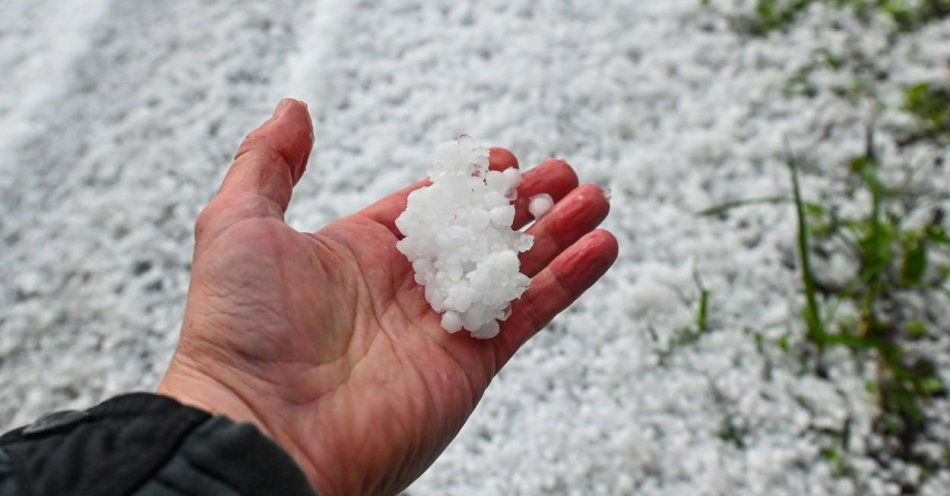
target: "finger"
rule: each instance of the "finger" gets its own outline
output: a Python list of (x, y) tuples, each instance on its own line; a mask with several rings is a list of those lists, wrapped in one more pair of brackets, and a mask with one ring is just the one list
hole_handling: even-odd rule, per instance
[(280, 102), (271, 118), (247, 136), (241, 145), (219, 191), (219, 195), (258, 195), (270, 199), (285, 209), (291, 195), (292, 187), (303, 175), (313, 143), (313, 131), (309, 113), (305, 104), (297, 100), (285, 99)]
[[(363, 214), (387, 227), (398, 237), (403, 237), (395, 225), (395, 219), (405, 210), (409, 194), (417, 189), (430, 185), (431, 181), (425, 180), (413, 184), (374, 203), (362, 211)], [(513, 167), (518, 168), (517, 158), (509, 151), (503, 148), (494, 147), (489, 150), (489, 169), (500, 171)]]
[(515, 155), (507, 149), (498, 147), (491, 147), (489, 153), (489, 170), (502, 171), (509, 168), (519, 168), (519, 163)]
[(526, 341), (572, 303), (601, 277), (617, 258), (618, 248), (616, 239), (609, 231), (597, 230), (588, 233), (555, 258), (551, 263), (534, 277), (529, 287), (521, 297), (512, 303), (512, 314), (502, 326), (501, 334), (493, 340), (499, 369), (517, 350)]
[(249, 134), (242, 143), (228, 172), (217, 194), (201, 214), (196, 228), (198, 236), (222, 230), (235, 221), (250, 217), (271, 217), (282, 219), (291, 197), (293, 185), (302, 177), (313, 145), (313, 131), (306, 105), (300, 101), (285, 99), (280, 102), (271, 118)]
[(533, 219), (528, 209), (531, 197), (545, 193), (549, 194), (556, 203), (558, 201), (578, 186), (578, 177), (574, 170), (567, 162), (557, 159), (547, 159), (536, 167), (526, 172), (523, 176), (522, 184), (518, 188), (518, 195), (514, 202), (516, 213), (512, 229), (519, 229), (525, 225)]
[(532, 278), (545, 267), (561, 252), (572, 245), (584, 235), (597, 227), (606, 217), (611, 207), (601, 187), (588, 184), (576, 188), (556, 204), (551, 211), (540, 218), (527, 232), (535, 237), (531, 250), (521, 254), (521, 272)]

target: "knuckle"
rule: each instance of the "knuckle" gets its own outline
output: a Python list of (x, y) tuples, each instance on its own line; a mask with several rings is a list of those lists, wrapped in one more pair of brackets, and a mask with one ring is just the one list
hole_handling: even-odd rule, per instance
[(265, 137), (256, 135), (254, 131), (246, 137), (235, 156), (234, 161), (235, 165), (245, 160), (275, 163), (285, 166), (289, 170), (290, 164), (284, 154), (270, 140)]
[(523, 310), (530, 327), (531, 334), (533, 334), (545, 326), (548, 322), (541, 313), (540, 304), (534, 295), (527, 292), (521, 297), (524, 303)]
[(207, 231), (211, 224), (213, 215), (211, 205), (208, 205), (200, 211), (195, 221), (194, 228), (194, 234), (196, 239), (200, 238)]

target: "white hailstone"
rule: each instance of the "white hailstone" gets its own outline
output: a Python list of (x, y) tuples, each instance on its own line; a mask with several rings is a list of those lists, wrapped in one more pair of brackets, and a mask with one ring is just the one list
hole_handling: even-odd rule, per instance
[(405, 237), (395, 245), (411, 261), (416, 281), (425, 287), (425, 298), (436, 312), (443, 313), (440, 324), (448, 332), (456, 332), (464, 327), (477, 339), (490, 339), (499, 333), (499, 320), (506, 320), (510, 314), (510, 302), (520, 297), (531, 280), (520, 272), (518, 253), (529, 250), (534, 242), (532, 236), (511, 229), (516, 209), (510, 203), (517, 195), (516, 189), (521, 180), (520, 171), (511, 168), (501, 172), (488, 170), (488, 149), (477, 145), (471, 137), (464, 136), (438, 146), (430, 172), (431, 185), (409, 194), (406, 210), (396, 219), (396, 226)]
[(456, 312), (452, 311), (446, 311), (443, 315), (441, 320), (441, 324), (444, 329), (450, 333), (454, 333), (458, 331), (462, 328), (462, 324), (461, 320), (459, 316)]
[(539, 218), (552, 208), (554, 204), (553, 198), (548, 193), (542, 193), (531, 198), (529, 204), (529, 211), (534, 218)]

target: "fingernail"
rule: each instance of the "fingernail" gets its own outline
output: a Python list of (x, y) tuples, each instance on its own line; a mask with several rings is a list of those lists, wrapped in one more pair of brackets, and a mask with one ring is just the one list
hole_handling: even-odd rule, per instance
[(289, 98), (285, 98), (280, 101), (277, 106), (272, 116), (273, 117), (278, 117), (284, 113), (294, 102), (295, 100)]
[(573, 261), (565, 265), (569, 268), (564, 280), (577, 285), (576, 290), (581, 291), (585, 290), (605, 274), (614, 263), (617, 256), (616, 251), (603, 249), (603, 244), (589, 237), (581, 240), (583, 249), (578, 249), (572, 253)]

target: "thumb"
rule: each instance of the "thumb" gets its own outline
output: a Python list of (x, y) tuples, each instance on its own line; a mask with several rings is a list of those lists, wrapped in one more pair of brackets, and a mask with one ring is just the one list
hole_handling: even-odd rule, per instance
[(222, 231), (235, 222), (253, 217), (270, 217), (282, 220), (291, 197), (293, 187), (303, 175), (313, 144), (313, 130), (306, 103), (291, 99), (284, 99), (278, 104), (273, 116), (248, 135), (240, 146), (234, 160), (216, 196), (201, 213), (196, 224), (196, 238), (214, 237), (214, 233)]

